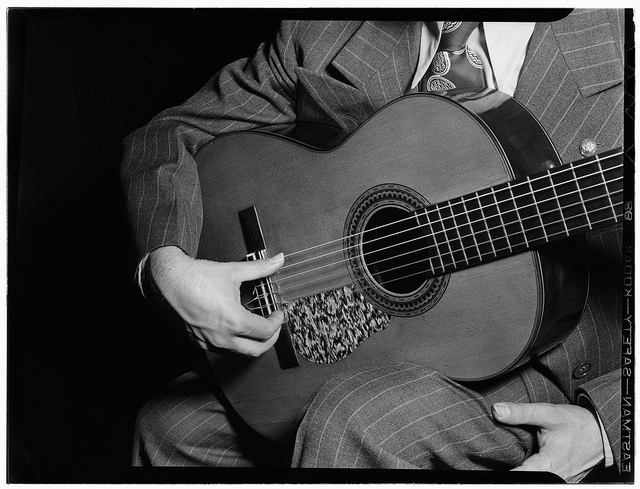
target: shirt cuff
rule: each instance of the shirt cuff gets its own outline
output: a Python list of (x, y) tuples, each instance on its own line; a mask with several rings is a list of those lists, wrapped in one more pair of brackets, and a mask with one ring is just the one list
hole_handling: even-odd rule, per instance
[(601, 419), (597, 411), (589, 398), (586, 394), (580, 393), (577, 400), (579, 405), (588, 409), (594, 414), (598, 422), (602, 438), (604, 455), (604, 463), (605, 467), (610, 467), (614, 465), (614, 461), (613, 454), (607, 434)]
[(147, 253), (141, 260), (138, 264), (135, 271), (134, 278), (139, 289), (143, 297), (143, 298), (147, 299), (144, 286), (143, 275), (147, 262), (149, 258), (149, 253)]
[(148, 303), (157, 308), (165, 310), (173, 310), (162, 294), (152, 275), (151, 270), (150, 254), (146, 254), (141, 260), (138, 265), (135, 272), (135, 279), (141, 294), (146, 301)]

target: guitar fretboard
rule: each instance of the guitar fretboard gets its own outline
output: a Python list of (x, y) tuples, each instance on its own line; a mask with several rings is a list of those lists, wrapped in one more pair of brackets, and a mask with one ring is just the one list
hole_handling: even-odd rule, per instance
[(617, 222), (622, 216), (623, 169), (622, 152), (618, 149), (572, 163), (560, 166), (540, 174), (512, 181), (448, 201), (436, 204), (418, 212), (417, 217), (423, 227), (430, 252), (427, 262), (428, 273), (435, 275), (449, 272), (524, 251), (543, 244)]

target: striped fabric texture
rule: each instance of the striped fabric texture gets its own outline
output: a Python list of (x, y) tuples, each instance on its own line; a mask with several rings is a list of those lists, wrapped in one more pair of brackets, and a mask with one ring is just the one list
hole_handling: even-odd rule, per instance
[[(334, 466), (394, 466), (493, 468), (518, 463), (531, 447), (531, 435), (521, 430), (496, 432), (487, 410), (489, 401), (526, 399), (532, 402), (576, 402), (578, 391), (589, 396), (603, 421), (618, 464), (620, 452), (621, 281), (621, 226), (590, 233), (587, 237), (591, 259), (591, 292), (585, 313), (578, 327), (562, 345), (498, 384), (470, 390), (415, 365), (387, 367), (330, 383), (316, 397), (298, 433), (294, 462), (303, 465)], [(202, 212), (200, 191), (193, 153), (218, 134), (267, 124), (300, 121), (321, 122), (352, 131), (384, 104), (409, 92), (419, 50), (421, 22), (353, 21), (325, 22), (285, 21), (274, 43), (261, 45), (253, 58), (238, 61), (222, 69), (199, 92), (181, 106), (168, 109), (127, 138), (121, 173), (131, 221), (140, 257), (160, 246), (176, 245), (195, 257), (201, 228)], [(579, 144), (585, 139), (595, 139), (601, 152), (623, 144), (624, 11), (618, 10), (577, 10), (561, 21), (536, 25), (514, 97), (520, 101), (541, 121), (565, 162), (580, 159)], [(183, 443), (196, 433), (206, 447), (209, 433), (222, 428), (204, 405), (212, 402), (213, 394), (187, 396), (174, 395), (172, 403), (153, 400), (144, 413), (155, 406), (155, 414), (139, 425), (138, 450), (141, 464), (154, 462), (149, 453), (172, 453), (166, 442)], [(239, 462), (247, 453), (230, 449), (233, 461), (215, 455), (223, 464)], [(178, 461), (209, 463), (209, 456)], [(179, 426), (180, 436), (166, 435), (172, 425)], [(174, 463), (170, 454), (157, 460)], [(320, 453), (322, 446), (331, 448), (331, 454)], [(182, 380), (198, 383), (197, 376)], [(459, 411), (461, 401), (468, 407)], [(437, 411), (440, 415), (423, 417)]]
[(212, 391), (210, 379), (197, 372), (187, 372), (166, 386), (144, 406), (138, 415), (133, 446), (132, 466), (223, 467), (285, 467), (288, 463), (288, 457), (284, 447), (260, 437), (227, 408)]
[(538, 24), (534, 31), (514, 97), (523, 103), (538, 119), (548, 132), (563, 160), (567, 162), (581, 158), (578, 148), (583, 139), (595, 139), (604, 149), (623, 145), (623, 100), (624, 56), (623, 51), (624, 29), (624, 13), (620, 10), (576, 10), (564, 20), (549, 24)]

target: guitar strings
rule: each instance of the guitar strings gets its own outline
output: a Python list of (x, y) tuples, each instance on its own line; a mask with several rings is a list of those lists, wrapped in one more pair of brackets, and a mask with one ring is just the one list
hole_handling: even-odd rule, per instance
[[(574, 171), (576, 165), (572, 164), (557, 167), (553, 172), (549, 171), (532, 178), (528, 177), (522, 181), (511, 184), (511, 182), (505, 182), (511, 185), (507, 188), (513, 189), (521, 185), (529, 184), (541, 179), (550, 178), (551, 176), (560, 175), (566, 172)], [(291, 258), (299, 254), (308, 252), (318, 248), (324, 247), (350, 239), (354, 238), (364, 233), (364, 231), (349, 236), (345, 236), (325, 243), (320, 244), (301, 250), (294, 251), (287, 254), (287, 258)], [(600, 170), (590, 174), (582, 176), (566, 182), (562, 182), (557, 186), (574, 183), (579, 180), (589, 178), (598, 175), (603, 176), (604, 172), (614, 170), (623, 167), (621, 163), (603, 170), (599, 164)], [(592, 159), (586, 162), (582, 162), (577, 168), (597, 162), (599, 163), (620, 156), (624, 153), (621, 151), (603, 156), (596, 156)], [(415, 219), (416, 216), (412, 215), (402, 219), (373, 228), (367, 231), (377, 231), (386, 227), (394, 225), (410, 219)], [(313, 258), (283, 266), (281, 271), (313, 259)], [(490, 206), (502, 204), (513, 200), (514, 198), (500, 201), (490, 204)], [(537, 191), (552, 189), (557, 187), (552, 181), (551, 186)], [(532, 196), (534, 192), (530, 192), (518, 197)], [(480, 204), (478, 192), (475, 192), (476, 199)], [(455, 214), (454, 217), (458, 217), (466, 214)], [(478, 209), (484, 208), (481, 204)], [(605, 185), (609, 182), (604, 181)], [(437, 207), (438, 203), (433, 206)]]
[[(278, 300), (277, 295), (272, 292), (264, 294), (258, 294), (250, 301), (247, 304), (271, 297), (277, 298), (273, 303), (277, 306), (282, 306), (283, 302)], [(496, 248), (495, 252), (482, 253), (481, 251), (476, 258), (482, 262), (484, 256), (493, 257), (497, 257), (498, 253), (506, 251), (511, 252), (513, 247)], [(385, 270), (387, 272), (411, 266), (433, 260), (433, 257), (426, 258)], [(419, 270), (419, 271), (406, 275), (401, 276), (385, 282), (385, 285), (402, 280), (418, 275), (425, 274), (425, 270)], [(468, 260), (456, 260), (452, 253), (450, 253), (452, 262), (449, 267), (457, 268), (461, 264), (468, 264)], [(552, 238), (556, 236), (562, 236), (567, 234), (563, 231), (547, 235), (547, 238)], [(313, 280), (295, 286), (299, 288), (318, 282), (320, 280)], [(592, 226), (600, 223), (609, 222), (612, 218), (608, 218), (591, 222)], [(542, 243), (535, 243), (535, 245), (547, 243), (548, 239), (540, 237), (531, 241), (538, 241), (542, 240)], [(353, 282), (350, 280), (344, 283), (335, 284), (334, 287), (350, 285)], [(305, 296), (309, 294), (297, 296), (289, 298), (289, 302)], [(456, 251), (462, 251), (462, 249), (479, 249), (475, 246), (464, 247)], [(622, 215), (622, 213), (617, 213), (613, 218), (617, 221)], [(431, 247), (426, 247), (421, 249), (412, 251), (410, 253), (427, 250)], [(588, 224), (584, 224), (571, 230), (576, 230), (581, 227), (588, 228)], [(364, 289), (374, 288), (372, 284), (360, 288)], [(445, 273), (446, 268), (443, 266), (439, 266), (443, 270), (437, 274)], [(609, 209), (609, 205), (595, 210)], [(256, 307), (249, 307), (250, 310), (257, 310), (260, 306)], [(477, 244), (480, 245), (488, 243), (491, 241), (484, 241)], [(505, 234), (504, 239), (515, 234)], [(526, 251), (531, 245), (525, 247), (520, 251)], [(340, 264), (344, 262), (333, 262), (333, 266)], [(342, 274), (329, 276), (329, 278), (341, 276)], [(281, 280), (270, 282), (277, 284), (281, 282)], [(578, 218), (582, 216), (573, 216), (568, 219)], [(379, 263), (389, 259), (386, 259), (375, 263)], [(613, 192), (618, 194), (621, 190)], [(557, 221), (554, 223), (559, 223), (563, 221)], [(619, 207), (621, 203), (615, 205)], [(328, 278), (324, 275), (323, 279)], [(253, 292), (256, 292), (257, 286)]]
[[(495, 249), (492, 244), (492, 252), (486, 253), (480, 252), (479, 247), (482, 245), (491, 244), (497, 240), (504, 239), (509, 243), (509, 237), (521, 235), (525, 233), (506, 233), (498, 238), (490, 238), (489, 240), (480, 242), (474, 241), (474, 245), (468, 246), (462, 246), (458, 249), (454, 249), (450, 246), (450, 242), (447, 238), (446, 243), (450, 250), (449, 252), (439, 253), (439, 244), (435, 244), (412, 250), (366, 264), (367, 267), (372, 267), (396, 258), (423, 251), (429, 251), (435, 248), (438, 253), (436, 256), (428, 258), (430, 260), (438, 258), (442, 264), (445, 261), (441, 257), (450, 255), (453, 261), (452, 266), (457, 267), (458, 263), (466, 263), (467, 265), (474, 259), (482, 259), (482, 257), (493, 255), (495, 258), (500, 251), (507, 251), (525, 245), (526, 249), (539, 244), (536, 241), (548, 242), (556, 236), (564, 235), (568, 236), (566, 231), (561, 231), (534, 238), (526, 243), (517, 244), (510, 247)], [(423, 235), (415, 238), (381, 248), (371, 252), (366, 252), (359, 255), (361, 257), (382, 251), (389, 250), (398, 246), (417, 241), (426, 239)], [(293, 275), (289, 275), (277, 281), (280, 283), (291, 278), (308, 273), (317, 271), (323, 268), (334, 267), (345, 262), (347, 260), (341, 260)], [(528, 231), (533, 231), (542, 229), (546, 226), (563, 223), (569, 220), (583, 217), (580, 215), (561, 220), (553, 221), (543, 226), (531, 227)], [(405, 264), (392, 268), (383, 270), (383, 273), (391, 271), (425, 261), (420, 259), (419, 261)], [(472, 256), (470, 260), (466, 255), (466, 250), (478, 250), (477, 256)], [(454, 239), (462, 244), (464, 238), (474, 237), (474, 234), (467, 234)], [(452, 255), (462, 252), (465, 256), (465, 260), (455, 260)], [(590, 222), (592, 226), (602, 222), (611, 221), (610, 216), (608, 218)], [(584, 224), (571, 228), (571, 231), (575, 231), (581, 228), (588, 228), (590, 224)], [(490, 236), (490, 230), (500, 229), (500, 225), (492, 228), (487, 228), (486, 234)], [(609, 210), (610, 205), (594, 210), (597, 212), (605, 209)], [(538, 216), (530, 216), (522, 220), (533, 219), (538, 219)], [(444, 273), (445, 267), (442, 265), (438, 267), (431, 267), (435, 273), (435, 268), (442, 268)], [(356, 267), (355, 270), (361, 270), (363, 267)], [(622, 191), (613, 191), (612, 195)], [(615, 220), (620, 215), (614, 215)], [(588, 199), (587, 202), (594, 199)], [(577, 203), (573, 205), (581, 205)]]
[[(469, 260), (466, 254), (466, 250), (472, 250), (475, 248), (479, 253), (478, 258), (482, 259), (483, 256), (491, 255), (491, 253), (481, 253), (478, 246), (489, 243), (492, 243), (490, 232), (491, 230), (500, 229), (500, 226), (490, 228), (485, 225), (485, 227), (490, 238), (489, 241), (476, 242), (474, 238), (474, 246), (463, 246), (459, 249), (453, 249), (450, 245), (450, 241), (446, 238), (446, 243), (450, 251), (447, 253), (440, 253), (438, 244), (425, 247), (417, 250), (413, 250), (405, 254), (428, 250), (432, 248), (436, 248), (437, 257), (443, 265), (444, 261), (443, 256), (451, 255), (453, 261), (452, 266), (457, 267), (459, 263), (465, 262), (468, 264)], [(341, 261), (328, 264), (312, 269), (306, 270), (297, 274), (286, 276), (281, 278), (276, 281), (277, 284), (280, 284), (286, 280), (291, 278), (295, 275), (299, 275), (314, 272), (324, 268), (342, 264), (347, 260), (341, 260)], [(536, 229), (542, 229), (546, 226), (563, 223), (566, 226), (568, 220), (583, 217), (581, 214), (576, 216), (572, 216), (566, 219), (563, 216), (562, 220), (554, 221), (535, 228), (530, 228), (530, 232)], [(523, 221), (529, 219), (540, 219), (541, 224), (542, 222), (541, 215), (553, 212), (558, 212), (557, 208), (552, 210), (543, 212), (538, 215), (529, 216), (521, 220)], [(548, 238), (553, 236), (566, 234), (566, 232), (564, 231), (545, 236), (547, 237), (534, 238), (533, 242), (543, 240), (543, 242), (548, 241)], [(591, 201), (603, 198), (605, 196), (598, 196), (591, 199), (588, 199), (581, 202), (577, 202), (565, 207), (566, 208), (576, 205), (583, 205)], [(498, 239), (507, 239), (507, 244), (510, 244), (508, 238), (513, 236), (525, 234), (519, 232), (510, 234), (506, 233)], [(462, 252), (465, 256), (465, 260), (455, 260), (452, 255), (457, 252)], [(324, 276), (319, 279), (296, 285), (299, 287), (305, 286), (321, 280), (324, 280), (328, 277)], [(495, 257), (499, 251), (511, 250), (511, 246), (497, 250), (496, 251), (492, 244), (493, 254)], [(396, 258), (397, 257), (391, 257), (366, 265), (370, 267), (388, 260)], [(597, 212), (606, 209), (608, 210), (612, 206), (608, 205), (597, 209), (593, 209), (589, 212)], [(602, 220), (591, 222), (590, 223), (592, 225), (610, 220), (610, 218)], [(461, 236), (459, 240), (461, 244), (463, 238), (473, 237), (473, 234), (469, 234), (464, 236), (458, 235)], [(579, 227), (587, 228), (589, 227), (589, 223), (587, 223), (572, 229), (573, 230), (581, 228)], [(405, 242), (413, 241), (426, 238), (422, 236)], [(386, 247), (390, 248), (404, 244), (403, 242)], [(400, 268), (410, 266), (413, 264), (408, 263), (400, 266)], [(621, 189), (610, 194), (613, 195), (622, 191)], [(530, 244), (524, 243), (526, 248), (530, 247)], [(420, 263), (427, 260), (420, 260), (415, 263)], [(441, 265), (440, 267), (444, 272), (445, 267)], [(373, 252), (378, 252), (386, 248), (380, 249)], [(343, 250), (338, 250), (332, 253), (341, 252)], [(383, 272), (387, 272), (394, 269), (388, 269)], [(427, 259), (430, 260), (434, 259), (436, 257), (432, 257)], [(405, 230), (400, 232), (406, 232), (411, 230)], [(513, 246), (516, 247), (521, 246), (521, 244)], [(417, 273), (424, 273), (422, 270)], [(514, 212), (514, 210), (510, 210), (509, 212)], [(360, 255), (364, 257), (364, 254)]]
[[(471, 225), (483, 222), (487, 231), (499, 229), (500, 226), (489, 229), (486, 223), (486, 218), (473, 221), (469, 220), (468, 212), (460, 214), (453, 213), (452, 205), (449, 201), (446, 206), (452, 211), (452, 215), (435, 221), (435, 223), (441, 223), (448, 219), (453, 220), (456, 227), (456, 231), (462, 241), (463, 238), (474, 237), (474, 231)], [(294, 267), (298, 267), (305, 263), (319, 260), (333, 254), (340, 253), (351, 248), (359, 246), (359, 243), (350, 247), (342, 248), (321, 255), (312, 257), (305, 260), (301, 260), (292, 264), (283, 266), (280, 272), (283, 272)], [(472, 229), (472, 234), (460, 236), (455, 217), (466, 216), (469, 225)], [(419, 225), (413, 228), (404, 230), (378, 238), (370, 240), (368, 243), (374, 242), (380, 239), (386, 239), (395, 235), (402, 233), (414, 231), (426, 226), (433, 226), (434, 223), (428, 223)], [(542, 223), (542, 215), (557, 212), (562, 212), (555, 208), (550, 210), (541, 212), (538, 208), (537, 215), (529, 216), (519, 220), (522, 222), (528, 219), (535, 219), (540, 218)], [(333, 263), (317, 268), (305, 270), (300, 272), (283, 276), (278, 280), (281, 282), (287, 279), (298, 275), (316, 271), (320, 268), (333, 265)], [(578, 186), (577, 190), (561, 195), (564, 197), (575, 194), (581, 194), (590, 189), (604, 185), (600, 183), (583, 189)], [(502, 222), (502, 216), (510, 212), (514, 212), (519, 213), (514, 209), (510, 209), (505, 212), (500, 211), (499, 204), (508, 201), (494, 201), (489, 207), (497, 206), (498, 214)], [(521, 210), (532, 206), (537, 206), (546, 202), (559, 200), (556, 195), (556, 198), (547, 199), (537, 202), (534, 198), (534, 202), (520, 207)], [(327, 243), (310, 248), (308, 250), (328, 247), (332, 244), (343, 242), (350, 237), (345, 237)], [(416, 214), (390, 224), (386, 224), (367, 231), (369, 231), (381, 229), (390, 225), (395, 224), (408, 219), (416, 219)], [(577, 202), (564, 207), (566, 209), (574, 205), (583, 205), (591, 200), (603, 198), (605, 196), (598, 196), (593, 199), (587, 199), (586, 201), (581, 198), (581, 202)], [(439, 234), (444, 234), (446, 245), (450, 244), (446, 236), (447, 228), (433, 233), (432, 231), (431, 236), (435, 236)], [(600, 171), (577, 178), (576, 182), (581, 179), (589, 178), (604, 173)], [(603, 184), (608, 185), (621, 178), (612, 179)], [(563, 222), (564, 216), (562, 220), (546, 224), (546, 226)], [(616, 169), (622, 165), (618, 165), (604, 171), (610, 171)], [(487, 207), (482, 205), (479, 209), (484, 217), (483, 207)], [(574, 181), (564, 182), (559, 185), (574, 183)], [(407, 243), (397, 243), (392, 246), (400, 246)], [(365, 231), (352, 235), (354, 236), (362, 235)], [(591, 210), (591, 212), (599, 211), (604, 209)], [(297, 253), (288, 254), (288, 259), (292, 255)], [(413, 238), (415, 239), (423, 239), (424, 237)], [(373, 252), (378, 252), (382, 250), (376, 250)], [(504, 222), (501, 227), (505, 227)], [(516, 223), (507, 223), (511, 225)], [(532, 230), (540, 228), (532, 228)], [(438, 250), (436, 254), (440, 254)], [(343, 263), (342, 259), (339, 263)], [(526, 241), (526, 234), (524, 233)], [(436, 241), (436, 248), (438, 246)], [(468, 224), (462, 224), (463, 226)]]
[[(478, 256), (472, 256), (471, 260), (478, 260), (482, 261), (483, 257), (492, 255), (497, 256), (498, 252), (509, 250), (510, 252), (512, 247), (502, 248), (497, 250), (492, 246), (493, 252), (483, 253), (480, 251), (479, 246), (488, 243), (492, 243), (492, 239), (490, 231), (495, 229), (499, 229), (501, 226), (490, 228), (485, 224), (486, 231), (489, 237), (489, 241), (477, 242), (474, 236), (474, 231), (471, 226), (473, 223), (484, 222), (483, 220), (469, 221), (468, 212), (457, 215), (454, 211), (450, 216), (441, 217), (440, 221), (444, 222), (445, 219), (453, 219), (458, 237), (453, 240), (459, 240), (460, 244), (462, 245), (460, 249), (454, 249), (446, 235), (446, 229), (432, 233), (432, 236), (437, 234), (444, 233), (445, 242), (450, 251), (446, 253), (441, 254), (439, 250), (439, 243), (416, 250), (413, 250), (396, 256), (377, 261), (367, 265), (368, 267), (408, 254), (428, 250), (435, 247), (436, 249), (437, 257), (442, 265), (438, 267), (445, 271), (443, 256), (450, 256), (452, 262), (450, 266), (456, 267), (462, 263), (470, 264), (465, 250), (478, 250)], [(560, 182), (556, 185), (552, 180), (550, 187), (536, 190), (539, 191), (558, 188), (562, 185), (571, 184), (576, 184), (577, 190), (562, 195), (562, 198), (572, 194), (584, 192), (592, 188), (605, 186), (622, 178), (619, 178), (608, 181), (604, 178), (604, 172), (614, 170), (622, 166), (621, 163), (610, 168), (603, 169), (599, 162), (619, 156), (622, 152), (613, 154), (602, 157), (597, 157), (587, 163), (598, 162), (600, 170), (589, 174), (580, 176), (566, 182)], [(528, 178), (499, 190), (501, 192), (515, 188), (521, 185), (526, 185), (541, 179), (550, 178), (554, 175), (569, 171), (573, 171), (575, 177), (575, 173), (573, 165), (568, 165), (557, 170), (553, 173), (548, 172), (539, 176), (532, 178)], [(572, 216), (566, 219), (563, 216), (561, 220), (545, 224), (542, 219), (542, 215), (554, 212), (563, 212), (559, 209), (553, 209), (541, 212), (538, 207), (537, 215), (528, 216), (519, 220), (524, 221), (528, 219), (539, 219), (542, 225), (535, 228), (531, 228), (528, 230), (542, 229), (546, 226), (563, 223), (566, 230), (566, 225), (568, 220), (584, 216)], [(517, 209), (510, 209), (504, 212), (499, 209), (499, 204), (506, 202), (513, 202), (517, 197), (522, 198), (528, 196), (533, 197), (533, 192), (528, 192), (530, 193), (517, 196), (511, 193), (512, 197), (510, 199), (499, 201), (494, 197), (494, 202), (490, 204), (491, 207), (495, 206), (498, 210), (498, 215), (502, 215), (510, 212), (514, 212), (518, 213)], [(280, 278), (275, 283), (280, 284), (284, 281), (299, 275), (314, 272), (327, 267), (339, 265), (347, 260), (340, 260), (342, 261), (327, 264), (317, 268), (308, 270)], [(468, 223), (461, 224), (461, 226), (469, 225), (473, 233), (461, 236), (455, 218), (460, 216), (467, 216)], [(581, 189), (577, 182), (584, 179), (591, 178), (598, 175), (601, 177), (604, 182)], [(319, 248), (323, 248), (350, 238), (346, 236), (333, 241), (288, 254), (288, 258), (294, 255)], [(282, 269), (294, 267), (298, 267), (305, 262), (314, 261), (332, 254), (343, 251), (343, 248), (323, 255), (314, 257), (294, 263), (290, 265), (285, 265)], [(437, 258), (435, 257), (431, 257), (412, 263), (407, 263), (384, 271), (383, 273), (410, 266)], [(405, 244), (409, 242), (427, 238), (421, 235), (420, 237), (373, 251), (369, 253), (379, 252), (391, 248)], [(416, 219), (417, 215), (412, 215), (406, 218), (374, 228), (366, 231), (371, 231), (383, 228), (400, 222), (409, 219)], [(534, 197), (534, 202), (518, 208), (521, 210), (527, 207), (536, 206), (545, 202), (558, 200), (558, 197), (537, 202)], [(426, 225), (421, 225), (410, 229), (406, 229), (377, 239), (384, 239), (394, 235), (413, 231), (413, 230), (426, 226)], [(596, 197), (571, 204), (564, 209), (576, 205), (583, 205), (588, 202), (606, 197), (606, 195)], [(526, 240), (526, 233), (518, 233), (510, 234), (506, 233), (498, 239), (507, 239), (507, 244), (510, 244), (508, 238), (517, 235), (524, 235)], [(564, 235), (565, 231), (549, 235), (545, 235), (545, 237), (535, 238), (531, 241), (541, 240), (548, 241), (548, 238), (557, 235)], [(474, 246), (464, 246), (462, 239), (471, 237), (474, 237)], [(384, 283), (390, 283), (396, 280), (400, 280), (418, 274), (424, 274), (425, 272), (421, 270), (416, 273), (394, 279)], [(456, 260), (453, 253), (464, 253), (465, 258), (462, 260)], [(610, 200), (610, 205), (597, 209), (591, 209), (591, 213), (611, 208), (612, 204)], [(472, 211), (482, 210), (484, 206), (480, 202), (478, 193), (476, 192), (476, 198), (480, 207), (477, 209), (472, 209)], [(297, 287), (308, 285), (319, 280), (314, 280), (303, 284), (298, 284)], [(456, 203), (447, 202), (447, 207), (453, 212), (452, 206)], [(353, 235), (354, 237), (363, 234), (365, 231)], [(249, 302), (253, 302), (261, 298), (257, 297)], [(600, 221), (590, 222), (591, 225), (596, 224)], [(272, 293), (262, 294), (262, 298)], [(588, 227), (590, 224), (583, 224), (582, 227)], [(621, 192), (617, 191), (610, 194), (611, 195)], [(530, 245), (525, 242), (527, 249)], [(326, 276), (320, 279), (321, 280), (326, 279)], [(438, 212), (439, 213), (437, 206), (434, 206)], [(349, 281), (345, 286), (352, 283)], [(601, 220), (603, 221), (611, 220), (609, 219)], [(501, 228), (505, 228), (504, 223)], [(522, 245), (514, 245), (517, 247)], [(427, 225), (432, 225), (432, 222)], [(435, 270), (435, 267), (430, 267)], [(361, 255), (363, 257), (366, 253)]]
[[(505, 224), (489, 228), (486, 224), (486, 220), (478, 219), (461, 225), (468, 226), (473, 230), (471, 234), (461, 235), (458, 230), (458, 225), (455, 226), (460, 241), (465, 238), (474, 238), (477, 234), (473, 229), (473, 224), (484, 223), (485, 227), (481, 232), (486, 232), (490, 235), (490, 231), (504, 228)], [(358, 247), (359, 243), (351, 246), (345, 247), (317, 256), (291, 264), (287, 268), (297, 267), (303, 264), (321, 259), (337, 253), (341, 253)], [(314, 272), (327, 267), (345, 262), (342, 260), (338, 262), (333, 262), (316, 268), (303, 270), (304, 271), (286, 275), (279, 279), (279, 283), (303, 274)], [(418, 225), (412, 228), (406, 229), (378, 238), (372, 239), (366, 243), (372, 243), (384, 239), (417, 230), (427, 226), (432, 226), (432, 223)], [(361, 257), (371, 253), (377, 253), (394, 247), (401, 246), (419, 240), (426, 239), (426, 236), (420, 236), (368, 252), (363, 253)], [(542, 216), (548, 214), (561, 212), (560, 208), (539, 212), (536, 214), (519, 219), (517, 222), (522, 222), (532, 219), (542, 221)], [(544, 229), (549, 226), (566, 222), (569, 219), (575, 219), (584, 215), (577, 215), (544, 224), (540, 226), (529, 228), (529, 231)], [(587, 203), (604, 198), (606, 196), (598, 196), (570, 204), (564, 207), (565, 210), (574, 206), (581, 206)], [(448, 229), (443, 229), (438, 231), (433, 232), (428, 236), (444, 235), (445, 242), (448, 246), (450, 242), (446, 234)], [(555, 197), (519, 207), (522, 209), (551, 201), (556, 201)], [(564, 194), (566, 196), (581, 193), (597, 186), (592, 186), (580, 190)], [(440, 219), (444, 221), (447, 219), (455, 220), (455, 218), (465, 214), (453, 214)], [(590, 212), (596, 212), (608, 209), (612, 206), (607, 206), (597, 209), (591, 210)], [(439, 245), (436, 240), (435, 244), (423, 249), (436, 248), (437, 251)], [(621, 179), (621, 177), (608, 181), (612, 183)], [(505, 233), (505, 237), (517, 236), (513, 233), (509, 235)], [(613, 195), (622, 191), (618, 191), (610, 192), (609, 195)], [(516, 209), (505, 211), (518, 213)], [(482, 244), (491, 243), (491, 240), (477, 244)], [(381, 262), (374, 262), (368, 265), (372, 266)], [(411, 216), (410, 219), (415, 219), (417, 216)], [(408, 253), (410, 253), (422, 250), (413, 250)], [(498, 212), (499, 216), (506, 213)], [(526, 238), (526, 232), (518, 234), (524, 234)], [(466, 247), (465, 250), (474, 247)], [(516, 222), (512, 222), (511, 224), (516, 224)]]
[[(486, 233), (490, 240), (478, 242), (475, 238), (474, 230), (470, 227), (472, 233), (463, 235), (458, 232), (459, 239), (455, 239), (463, 245), (459, 249), (451, 247), (451, 242), (447, 239), (445, 233), (445, 241), (442, 245), (446, 244), (450, 251), (447, 253), (441, 253), (437, 242), (431, 245), (416, 250), (412, 250), (406, 253), (367, 264), (366, 266), (370, 267), (406, 254), (435, 249), (436, 256), (443, 264), (443, 256), (452, 255), (456, 252), (462, 252), (468, 262), (467, 250), (479, 250), (479, 246), (487, 244), (491, 244), (493, 249), (493, 242), (497, 240), (491, 235), (491, 231), (505, 228), (501, 225), (490, 227), (485, 224), (485, 228), (481, 233)], [(556, 209), (552, 210), (543, 212), (538, 215), (528, 216), (520, 221), (524, 221), (532, 219), (539, 220), (542, 225), (529, 228), (529, 231), (533, 231), (547, 228), (552, 225), (563, 224), (566, 230), (559, 233), (555, 233), (551, 236), (557, 235), (568, 234), (567, 224), (569, 220), (585, 217), (582, 215), (572, 216), (568, 218), (564, 218), (543, 224), (542, 215), (560, 212)], [(324, 268), (333, 267), (344, 263), (348, 260), (341, 259), (321, 266), (304, 270), (296, 273), (283, 276), (277, 279), (277, 283), (281, 285), (285, 282), (301, 275), (319, 271)], [(383, 251), (415, 241), (427, 239), (424, 235), (376, 250), (368, 253), (373, 253)], [(507, 243), (510, 244), (509, 237), (525, 235), (526, 240), (526, 234), (518, 232), (518, 233), (505, 233), (496, 239), (507, 239)], [(581, 206), (595, 200), (603, 199), (599, 196), (581, 202), (577, 202), (565, 207), (566, 209), (572, 206)], [(474, 245), (466, 246), (463, 242), (464, 238), (474, 238)], [(606, 209), (610, 211), (610, 205), (596, 209), (592, 209), (591, 212), (598, 212)], [(332, 254), (340, 253), (344, 250), (339, 249), (321, 256), (326, 257)], [(399, 234), (407, 232), (412, 230), (404, 230), (395, 234)], [(622, 191), (622, 189), (611, 193), (613, 195)], [(358, 256), (363, 258), (367, 253), (363, 253)], [(300, 286), (308, 285), (309, 282), (297, 285)], [(446, 231), (440, 231), (434, 234), (444, 233)], [(326, 276), (315, 281), (326, 279)], [(588, 227), (588, 224), (584, 224), (583, 227)], [(498, 250), (494, 250), (494, 256)], [(550, 236), (546, 235), (547, 241)], [(597, 224), (597, 221), (590, 224)], [(574, 230), (579, 228), (571, 228)], [(321, 258), (317, 257), (313, 260)], [(357, 266), (356, 269), (361, 270)]]
[[(289, 302), (308, 296), (310, 294), (306, 293), (301, 295), (289, 297), (287, 302), (280, 300), (279, 296), (273, 292), (270, 292), (258, 295), (253, 299), (245, 304), (249, 305), (254, 302), (258, 302), (270, 298), (272, 299), (271, 303), (278, 309), (282, 309)], [(404, 280), (418, 275), (425, 274), (424, 269), (416, 272), (401, 276), (391, 280), (386, 281), (384, 285), (387, 285), (400, 280)], [(332, 288), (336, 288), (351, 285), (353, 282), (350, 280), (332, 285)], [(426, 259), (416, 261), (410, 264), (402, 265), (402, 267), (411, 266), (430, 260), (430, 258), (424, 258)], [(359, 285), (360, 290), (365, 290), (374, 288), (373, 284), (364, 286)], [(260, 311), (262, 306), (258, 306), (246, 307), (251, 311)], [(508, 248), (502, 248), (497, 250), (498, 252), (510, 250)], [(299, 286), (300, 287), (313, 283), (314, 281), (306, 283)], [(622, 213), (616, 215), (616, 220), (622, 216)], [(485, 253), (480, 256), (492, 255), (492, 253)], [(609, 221), (608, 220), (597, 221), (594, 223)], [(462, 261), (454, 261), (454, 263), (462, 263)], [(554, 233), (560, 235), (565, 233)], [(446, 272), (440, 272), (438, 275)], [(340, 275), (334, 275), (335, 277)]]

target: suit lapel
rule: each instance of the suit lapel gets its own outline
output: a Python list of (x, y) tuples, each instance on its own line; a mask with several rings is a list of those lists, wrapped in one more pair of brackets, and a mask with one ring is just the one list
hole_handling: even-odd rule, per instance
[(382, 106), (406, 93), (417, 64), (420, 38), (420, 22), (377, 22), (364, 22), (357, 27), (332, 58), (326, 59), (327, 65), (302, 67), (296, 69), (301, 85), (299, 103), (301, 108), (298, 113), (299, 119), (335, 125), (350, 131), (363, 122)]
[(618, 49), (615, 41), (611, 24), (606, 10), (579, 11), (551, 25), (556, 40), (563, 57), (583, 97), (588, 97), (622, 82), (624, 75)]
[(332, 64), (347, 80), (360, 90), (364, 90), (371, 80), (374, 74), (378, 73), (382, 65), (390, 61), (390, 57), (401, 41), (409, 43), (409, 58), (416, 60), (419, 47), (419, 38), (414, 35), (408, 35), (414, 23), (408, 22), (368, 21), (363, 23), (333, 60)]
[(620, 61), (621, 47), (616, 44), (615, 36), (606, 11), (598, 9), (589, 11), (577, 10), (558, 22), (537, 24), (529, 46), (525, 63), (515, 96), (525, 102), (532, 97), (540, 83), (545, 83), (553, 79), (558, 80), (558, 75), (563, 71), (569, 75), (579, 90), (582, 97), (589, 97), (622, 82), (624, 75)]

